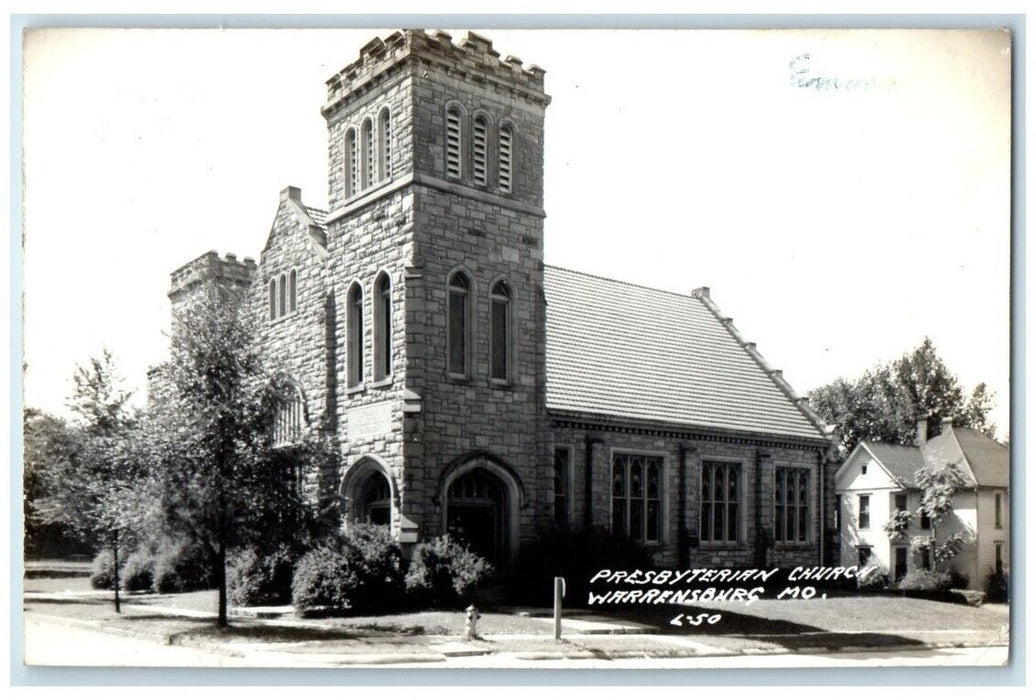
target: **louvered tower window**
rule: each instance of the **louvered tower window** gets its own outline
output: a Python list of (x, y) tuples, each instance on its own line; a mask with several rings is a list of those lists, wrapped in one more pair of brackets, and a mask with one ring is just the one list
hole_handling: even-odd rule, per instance
[(346, 152), (345, 195), (347, 198), (353, 196), (358, 191), (359, 179), (359, 165), (357, 155), (357, 147), (355, 129), (348, 129), (346, 136)]
[(480, 116), (475, 119), (473, 123), (473, 145), (472, 149), (473, 169), (473, 177), (477, 185), (485, 186), (487, 183), (487, 131), (486, 122), (484, 118)]
[(392, 154), (390, 110), (386, 107), (380, 112), (379, 121), (379, 160), (381, 169), (380, 176), (382, 180), (391, 178), (392, 174)]
[(447, 110), (446, 119), (446, 174), (448, 178), (460, 179), (461, 175), (461, 115), (459, 109), (452, 107)]
[(510, 126), (505, 126), (500, 130), (499, 147), (499, 186), (502, 191), (506, 192), (510, 192), (512, 188), (512, 152), (513, 132)]

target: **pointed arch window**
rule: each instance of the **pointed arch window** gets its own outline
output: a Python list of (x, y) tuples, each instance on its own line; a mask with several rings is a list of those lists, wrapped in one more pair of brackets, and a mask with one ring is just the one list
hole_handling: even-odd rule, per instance
[(289, 311), (293, 313), (297, 310), (297, 270), (291, 270), (289, 277)]
[(448, 374), (455, 377), (467, 377), (469, 364), (471, 290), (471, 282), (463, 272), (458, 271), (451, 276), (448, 283), (447, 358)]
[(379, 115), (378, 132), (379, 155), (378, 159), (380, 166), (380, 180), (390, 179), (392, 175), (392, 168), (391, 119), (390, 121), (391, 114), (389, 108), (385, 107), (381, 111)]
[(279, 447), (296, 443), (301, 439), (304, 422), (304, 406), (302, 393), (296, 388), (292, 395), (280, 406), (274, 419), (273, 432), (273, 444)]
[(473, 120), (472, 133), (472, 172), (474, 181), (478, 185), (485, 186), (487, 183), (487, 127), (485, 118), (482, 116), (478, 116)]
[(276, 278), (271, 278), (269, 282), (269, 320), (272, 321), (277, 319), (277, 289)]
[(391, 281), (387, 273), (381, 272), (375, 280), (373, 301), (374, 343), (374, 380), (378, 381), (390, 377), (392, 373), (392, 314)]
[(461, 155), (462, 128), (461, 123), (461, 113), (458, 107), (452, 106), (447, 109), (446, 116), (446, 177), (453, 179), (460, 179), (462, 175)]
[(363, 122), (361, 126), (362, 159), (361, 168), (361, 188), (364, 189), (370, 187), (374, 179), (375, 158), (373, 128), (371, 119), (367, 118)]
[(500, 190), (507, 192), (511, 192), (512, 188), (513, 145), (514, 135), (513, 128), (509, 125), (504, 125), (500, 130), (499, 135), (498, 158), (498, 179)]
[(491, 379), (501, 382), (509, 381), (511, 374), (511, 342), (512, 338), (511, 303), (511, 289), (506, 283), (501, 281), (493, 286), (490, 297), (491, 307), (491, 359), (490, 363), (491, 373)]
[(284, 316), (287, 312), (287, 288), (286, 284), (287, 280), (286, 275), (281, 274), (279, 279), (278, 302), (278, 316)]
[(357, 282), (350, 287), (347, 297), (347, 365), (348, 383), (351, 388), (361, 385), (363, 381), (363, 297), (362, 288)]
[(345, 170), (344, 174), (345, 190), (345, 197), (348, 198), (356, 194), (359, 190), (359, 165), (357, 155), (357, 148), (356, 131), (351, 128), (347, 130), (345, 140)]

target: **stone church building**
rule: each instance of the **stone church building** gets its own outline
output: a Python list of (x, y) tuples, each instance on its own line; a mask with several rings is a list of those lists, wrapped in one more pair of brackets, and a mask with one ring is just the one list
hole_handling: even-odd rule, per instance
[(453, 531), (505, 570), (521, 545), (552, 529), (605, 528), (646, 544), (661, 566), (828, 564), (835, 550), (833, 469), (828, 461), (831, 436), (821, 421), (721, 312), (703, 287), (686, 296), (543, 264), (543, 122), (548, 103), (543, 70), (497, 52), (489, 41), (473, 33), (456, 43), (444, 32), (405, 31), (368, 42), (357, 59), (327, 81), (328, 211), (307, 206), (294, 186), (282, 190), (276, 215), (258, 263), (210, 252), (172, 273), (173, 307), (200, 284), (219, 284), (243, 290), (271, 362), (288, 370), (297, 386), (297, 400), (276, 420), (275, 439), (288, 446), (306, 431), (326, 431), (341, 450), (337, 464), (307, 479), (313, 498), (342, 509), (343, 521), (387, 523), (404, 546)]

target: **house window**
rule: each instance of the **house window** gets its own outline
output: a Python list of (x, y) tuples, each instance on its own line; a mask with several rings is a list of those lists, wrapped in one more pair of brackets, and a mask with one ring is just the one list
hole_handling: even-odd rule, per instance
[(293, 314), (297, 309), (297, 271), (291, 270), (289, 277), (289, 309)]
[(1004, 570), (1003, 549), (1003, 542), (994, 542), (995, 550), (995, 571), (997, 575), (1002, 575)]
[(776, 542), (807, 542), (808, 525), (809, 521), (808, 470), (778, 467), (775, 476), (775, 508), (774, 529)]
[(384, 107), (379, 115), (378, 142), (379, 146), (380, 180), (389, 179), (392, 175), (392, 153), (390, 112), (388, 107)]
[(567, 530), (569, 525), (568, 518), (569, 499), (568, 490), (570, 470), (570, 450), (565, 447), (559, 447), (554, 450), (554, 467), (553, 474), (554, 496), (554, 516), (555, 522), (560, 529)]
[(872, 548), (869, 546), (857, 546), (858, 554), (858, 565), (861, 567), (865, 566), (870, 559), (872, 554)]
[(271, 278), (269, 284), (269, 318), (271, 322), (277, 318), (277, 305), (276, 301), (277, 297), (276, 282), (276, 278)]
[(660, 541), (661, 529), (661, 501), (663, 466), (663, 458), (659, 456), (628, 454), (615, 454), (613, 458), (612, 493), (612, 531), (643, 543)]
[(923, 569), (928, 570), (932, 569), (931, 554), (931, 550), (929, 546), (924, 546), (921, 550), (921, 565)]
[(903, 512), (907, 511), (907, 494), (894, 494), (894, 512)]
[(446, 174), (449, 179), (460, 179), (462, 174), (461, 163), (461, 113), (457, 107), (449, 107), (446, 113)]
[(860, 470), (861, 475), (866, 475), (868, 466), (866, 462), (861, 465), (861, 472)]
[(275, 446), (282, 446), (296, 443), (301, 438), (303, 422), (303, 402), (301, 394), (296, 390), (291, 398), (286, 401), (278, 410), (274, 420), (273, 431), (273, 442)]
[(513, 131), (510, 126), (503, 126), (499, 133), (498, 164), (499, 164), (498, 179), (500, 189), (505, 192), (510, 192), (512, 188), (512, 153)]
[(1001, 530), (1003, 526), (1002, 507), (1002, 494), (998, 492), (994, 494), (994, 527)]
[(858, 525), (859, 529), (870, 529), (870, 495), (860, 495), (858, 498)]
[(931, 528), (931, 519), (929, 515), (926, 510), (922, 507), (919, 511), (920, 515), (919, 522), (919, 528), (927, 530)]
[(381, 272), (376, 279), (374, 290), (374, 327), (375, 331), (374, 342), (374, 361), (375, 367), (374, 380), (382, 380), (392, 375), (392, 315), (391, 282), (387, 273)]
[(472, 129), (472, 137), (473, 141), (472, 148), (472, 167), (473, 177), (476, 184), (484, 186), (487, 184), (487, 128), (485, 118), (481, 116), (474, 118)]
[(499, 282), (492, 287), (491, 299), (491, 379), (499, 381), (506, 381), (510, 379), (511, 331), (511, 291), (505, 282)]
[(457, 272), (450, 277), (448, 285), (448, 330), (447, 337), (448, 373), (453, 376), (466, 377), (468, 372), (468, 348), (470, 336), (470, 294), (471, 284), (465, 273)]
[(357, 149), (356, 134), (354, 129), (350, 128), (346, 133), (345, 144), (345, 171), (344, 175), (345, 189), (345, 197), (348, 198), (357, 193), (359, 189), (359, 166), (357, 154)]
[(731, 544), (739, 541), (741, 507), (740, 464), (708, 461), (702, 463), (702, 495), (700, 535), (701, 542)]
[(358, 283), (354, 283), (350, 288), (347, 299), (347, 325), (348, 329), (347, 340), (348, 382), (351, 387), (360, 385), (363, 380), (363, 298), (362, 289)]
[(362, 158), (361, 174), (362, 188), (365, 189), (371, 186), (374, 180), (375, 157), (373, 129), (372, 121), (368, 118), (363, 121), (361, 126)]

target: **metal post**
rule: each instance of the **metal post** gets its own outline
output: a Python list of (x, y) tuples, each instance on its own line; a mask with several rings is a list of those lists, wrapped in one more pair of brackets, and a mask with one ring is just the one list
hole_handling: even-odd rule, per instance
[(554, 636), (556, 640), (561, 640), (561, 617), (562, 599), (565, 594), (565, 581), (563, 577), (554, 577)]

